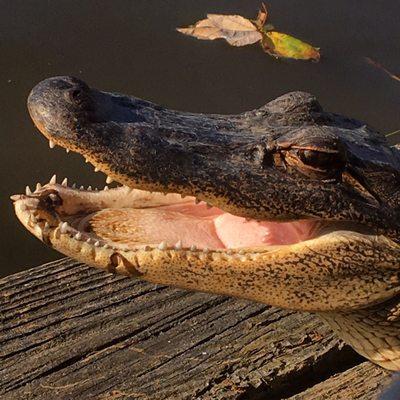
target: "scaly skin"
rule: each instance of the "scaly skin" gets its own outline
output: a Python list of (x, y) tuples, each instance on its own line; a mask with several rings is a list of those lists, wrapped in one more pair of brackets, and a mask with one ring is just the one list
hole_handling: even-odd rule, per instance
[[(287, 94), (254, 111), (230, 116), (191, 114), (172, 111), (133, 97), (101, 92), (72, 77), (55, 77), (42, 82), (33, 89), (28, 100), (29, 111), (38, 129), (53, 143), (79, 153), (112, 179), (130, 187), (98, 192), (68, 188), (53, 181), (35, 191), (13, 197), (17, 217), (34, 235), (64, 254), (97, 267), (150, 281), (189, 289), (235, 296), (286, 308), (319, 313), (345, 341), (370, 360), (390, 370), (400, 370), (400, 201), (400, 151), (389, 146), (384, 137), (360, 122), (324, 111), (313, 96), (298, 92)], [(179, 241), (174, 247), (164, 243), (124, 244), (97, 237), (73, 224), (74, 218), (107, 209), (119, 224), (108, 229), (122, 229), (125, 221), (120, 210), (147, 210), (161, 205), (193, 203), (196, 198), (235, 215), (265, 221), (290, 221), (306, 219), (318, 221), (319, 230), (313, 237), (295, 244), (226, 249), (209, 249), (184, 246)]]

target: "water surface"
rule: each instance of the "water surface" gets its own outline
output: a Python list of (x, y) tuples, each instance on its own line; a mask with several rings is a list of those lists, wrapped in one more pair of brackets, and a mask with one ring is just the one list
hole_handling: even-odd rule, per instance
[(129, 93), (177, 109), (196, 112), (235, 113), (254, 108), (279, 95), (292, 90), (304, 90), (315, 94), (326, 109), (362, 119), (384, 133), (400, 129), (399, 108), (400, 83), (394, 81), (365, 62), (366, 56), (376, 59), (392, 71), (400, 73), (400, 2), (396, 0), (376, 1), (320, 0), (316, 2), (269, 0), (271, 20), (282, 31), (293, 34), (322, 48), (323, 60), (319, 64), (304, 62), (279, 62), (264, 54), (257, 46), (237, 49), (220, 42), (197, 41), (175, 32), (175, 27), (188, 25), (204, 17), (206, 13), (236, 13), (250, 17), (255, 16), (260, 1), (246, 0), (112, 0), (52, 1), (0, 0), (0, 97), (0, 123), (2, 144), (0, 148), (0, 212), (2, 225), (0, 232), (0, 275), (10, 274), (58, 258), (59, 254), (43, 245), (23, 228), (15, 218), (8, 197), (24, 190), (26, 184), (33, 186), (38, 182), (46, 182), (53, 173), (85, 185), (104, 185), (104, 175), (97, 174), (76, 155), (67, 154), (61, 149), (49, 150), (47, 141), (34, 129), (26, 110), (26, 98), (31, 88), (40, 80), (55, 75), (74, 75), (101, 89)]

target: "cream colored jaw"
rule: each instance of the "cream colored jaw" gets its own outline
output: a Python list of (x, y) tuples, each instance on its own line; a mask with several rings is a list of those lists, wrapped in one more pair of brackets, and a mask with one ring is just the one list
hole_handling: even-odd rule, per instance
[[(79, 231), (67, 222), (68, 216), (83, 210), (85, 214), (107, 207), (151, 207), (180, 202), (193, 202), (194, 198), (183, 198), (175, 193), (166, 195), (122, 187), (101, 192), (76, 190), (54, 183), (38, 188), (33, 194), (29, 189), (25, 195), (13, 196), (16, 214), (25, 227), (37, 237), (62, 253), (80, 261), (109, 271), (142, 278), (155, 283), (171, 285), (193, 290), (197, 290), (240, 297), (282, 307), (310, 311), (344, 310), (362, 307), (389, 298), (400, 291), (398, 279), (398, 245), (385, 238), (345, 231), (336, 231), (297, 244), (268, 247), (212, 250), (182, 247), (182, 242), (169, 247), (165, 241), (155, 245), (127, 246), (91, 237), (90, 233)], [(59, 214), (41, 206), (42, 197), (57, 194), (63, 199)], [(347, 260), (358, 260), (362, 252), (364, 262), (351, 268)]]

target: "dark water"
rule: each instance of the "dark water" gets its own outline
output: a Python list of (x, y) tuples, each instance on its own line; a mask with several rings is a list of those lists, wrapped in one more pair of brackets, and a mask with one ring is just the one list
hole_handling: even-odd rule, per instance
[(52, 1), (0, 0), (0, 124), (1, 230), (0, 275), (6, 275), (60, 257), (57, 253), (47, 248), (24, 230), (13, 214), (8, 195), (22, 192), (27, 184), (47, 181), (54, 172), (61, 177), (67, 176), (81, 184), (104, 185), (104, 177), (94, 173), (77, 155), (68, 155), (60, 149), (50, 151), (46, 140), (35, 131), (26, 111), (25, 101), (30, 89), (39, 81), (49, 76), (69, 74), (80, 77), (92, 85), (105, 90), (130, 93), (176, 109), (201, 112), (235, 113), (256, 107), (281, 94), (293, 90), (307, 90), (317, 95), (325, 108), (361, 119), (385, 133), (400, 129), (399, 107), (400, 84), (366, 63), (364, 57), (368, 56), (377, 60), (394, 72), (400, 72), (400, 2), (396, 0), (377, 1), (321, 0), (317, 2), (270, 0), (271, 22), (282, 31), (294, 34), (322, 48), (323, 60), (320, 64), (301, 62), (278, 62), (262, 53), (257, 46), (239, 49), (229, 47), (226, 43), (197, 41), (175, 32), (174, 27), (187, 25), (201, 18), (207, 13), (236, 13), (253, 18), (260, 1), (246, 0), (203, 1), (199, 0), (144, 0), (82, 1), (62, 0)]

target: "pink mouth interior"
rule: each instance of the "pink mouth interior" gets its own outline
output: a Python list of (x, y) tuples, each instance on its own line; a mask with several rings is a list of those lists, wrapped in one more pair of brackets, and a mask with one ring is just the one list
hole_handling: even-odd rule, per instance
[(165, 242), (169, 246), (174, 246), (179, 241), (185, 249), (194, 245), (198, 248), (221, 249), (293, 244), (312, 238), (319, 222), (308, 220), (299, 220), (291, 222), (258, 222), (254, 220), (248, 221), (244, 218), (227, 213), (215, 207), (208, 209), (205, 203), (195, 204), (190, 202), (138, 209), (127, 208), (121, 209), (106, 209), (96, 214), (90, 223), (92, 230), (99, 236), (117, 242), (129, 245), (146, 244)]

